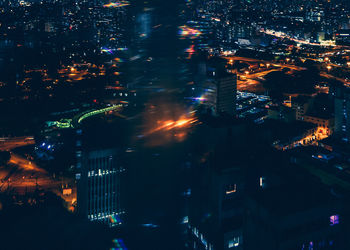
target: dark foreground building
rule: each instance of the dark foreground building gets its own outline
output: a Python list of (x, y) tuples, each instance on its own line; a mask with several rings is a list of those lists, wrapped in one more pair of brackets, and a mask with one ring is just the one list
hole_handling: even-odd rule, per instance
[(120, 174), (121, 170), (117, 161), (117, 149), (101, 149), (99, 150), (94, 150), (84, 151), (82, 154), (82, 158), (81, 173), (78, 174), (78, 210), (80, 214), (92, 221), (101, 221), (107, 223), (111, 226), (115, 226), (121, 224), (120, 215), (121, 211), (120, 204)]

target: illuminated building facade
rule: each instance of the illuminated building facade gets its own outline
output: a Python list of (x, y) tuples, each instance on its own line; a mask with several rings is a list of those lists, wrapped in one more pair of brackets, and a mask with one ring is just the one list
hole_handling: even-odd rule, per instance
[(82, 152), (80, 156), (81, 160), (81, 167), (79, 173), (77, 174), (78, 184), (78, 210), (81, 215), (92, 221), (98, 221), (107, 223), (111, 226), (116, 226), (121, 224), (120, 213), (121, 215), (120, 200), (120, 174), (122, 171), (117, 162), (117, 149), (104, 149), (102, 150), (91, 150)]

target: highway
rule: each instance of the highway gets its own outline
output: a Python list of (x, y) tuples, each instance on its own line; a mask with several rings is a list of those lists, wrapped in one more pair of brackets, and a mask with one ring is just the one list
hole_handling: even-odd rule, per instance
[(222, 58), (226, 59), (229, 64), (233, 65), (236, 61), (246, 63), (250, 65), (250, 66), (258, 64), (262, 64), (265, 68), (257, 72), (253, 72), (249, 71), (242, 73), (236, 73), (240, 77), (237, 81), (237, 90), (242, 91), (246, 91), (255, 93), (265, 91), (261, 83), (261, 82), (266, 75), (272, 72), (276, 71), (280, 71), (283, 69), (289, 69), (295, 71), (299, 71), (306, 70), (306, 68), (290, 64), (284, 64), (276, 63), (269, 61), (250, 58), (243, 57), (239, 56), (223, 56)]
[(9, 162), (7, 165), (0, 168), (0, 181), (1, 179), (0, 187), (0, 191), (4, 191), (8, 188), (12, 189), (19, 193), (30, 191), (32, 191), (38, 186), (46, 190), (51, 189), (57, 188), (58, 183), (51, 178), (47, 172), (47, 171), (39, 167), (33, 162), (16, 154), (12, 154)]
[[(287, 68), (293, 71), (299, 71), (306, 70), (306, 68), (290, 64), (284, 63), (283, 64), (279, 63), (274, 63), (274, 62), (255, 59), (236, 56), (223, 56), (222, 58), (226, 59), (231, 65), (236, 61), (244, 62), (250, 65), (257, 64), (264, 64), (266, 68), (260, 71), (256, 72), (252, 72), (248, 71), (243, 73), (237, 73), (240, 79), (237, 82), (237, 90), (242, 91), (256, 92), (260, 92), (264, 91), (261, 82), (266, 75), (274, 71), (280, 71), (283, 69)], [(320, 76), (328, 79), (332, 79), (341, 82), (346, 86), (350, 87), (350, 83), (341, 78), (333, 76), (326, 72), (320, 72)], [(337, 67), (341, 67), (338, 64)]]
[(335, 45), (335, 43), (334, 42), (322, 43), (315, 43), (300, 39), (297, 39), (290, 36), (283, 32), (279, 31), (272, 30), (266, 29), (260, 29), (260, 32), (264, 33), (268, 35), (274, 36), (279, 38), (286, 39), (293, 41), (300, 44), (316, 46), (331, 47), (332, 47), (338, 48), (342, 46)]
[(33, 162), (16, 154), (12, 153), (11, 152), (11, 157), (9, 163), (18, 166), (18, 168), (24, 171), (31, 171), (33, 172), (47, 174), (47, 171), (43, 170), (45, 169), (40, 168)]
[[(53, 179), (45, 169), (41, 168), (34, 162), (26, 158), (15, 153), (11, 152), (11, 157), (8, 163), (4, 166), (0, 166), (0, 192), (4, 192), (8, 189), (13, 190), (17, 193), (22, 194), (34, 191), (38, 187), (39, 187), (45, 190), (49, 190), (59, 194), (61, 182)], [(13, 138), (1, 138), (1, 150), (12, 150), (15, 148), (23, 146), (30, 145), (35, 143), (33, 137), (15, 137)]]
[(9, 151), (15, 148), (24, 146), (28, 145), (32, 145), (36, 143), (35, 142), (34, 137), (30, 136), (24, 136), (22, 137), (6, 137), (0, 138), (0, 151)]
[[(11, 153), (11, 158), (9, 162), (6, 166), (0, 166), (0, 192), (5, 192), (8, 190), (13, 191), (17, 194), (23, 195), (29, 192), (34, 192), (38, 188), (46, 191), (50, 191), (61, 197), (66, 203), (66, 207), (71, 211), (75, 210), (73, 206), (76, 200), (76, 189), (74, 186), (74, 180), (68, 178), (64, 178), (56, 179), (52, 178), (47, 171), (41, 168), (31, 161), (16, 154)], [(72, 189), (72, 194), (68, 195), (62, 195), (62, 188), (63, 183), (64, 185), (69, 184)]]

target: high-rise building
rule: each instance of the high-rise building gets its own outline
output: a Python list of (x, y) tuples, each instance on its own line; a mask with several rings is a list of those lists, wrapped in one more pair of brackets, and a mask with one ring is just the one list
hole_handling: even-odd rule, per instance
[(244, 181), (242, 170), (237, 167), (226, 167), (222, 169), (209, 169), (207, 173), (202, 174), (200, 184), (193, 188), (192, 202), (190, 206), (189, 223), (189, 240), (194, 249), (228, 249), (233, 248), (238, 250), (243, 248), (243, 207)]
[(121, 221), (120, 217), (122, 213), (120, 205), (120, 173), (124, 171), (119, 165), (117, 161), (117, 150), (112, 148), (110, 149), (84, 150), (79, 152), (78, 159), (81, 159), (77, 166), (78, 171), (77, 176), (78, 185), (77, 194), (78, 213), (82, 216), (92, 221), (98, 221), (114, 226), (120, 225)]
[(217, 104), (216, 110), (218, 114), (235, 115), (236, 111), (236, 104), (237, 82), (237, 76), (232, 74), (224, 73), (220, 73), (216, 76), (217, 88), (217, 99), (216, 106)]
[[(217, 145), (213, 151), (208, 157), (205, 164), (193, 170), (193, 175), (195, 178), (191, 183), (191, 194), (189, 200), (188, 226), (189, 240), (188, 244), (193, 249), (233, 249), (237, 250), (244, 249), (243, 229), (244, 221), (244, 198), (247, 193), (247, 189), (252, 185), (257, 186), (256, 180), (251, 181), (252, 177), (247, 175), (246, 169), (248, 165), (240, 163), (242, 159), (246, 159), (245, 155), (247, 151), (242, 140), (248, 138), (248, 130), (245, 122), (237, 122), (228, 127), (224, 127), (206, 130), (208, 134), (215, 134), (215, 138), (205, 138), (200, 142), (213, 145)], [(234, 152), (233, 156), (230, 152)], [(253, 175), (250, 171), (249, 175)]]
[(350, 88), (344, 87), (338, 87), (335, 91), (335, 135), (340, 138), (344, 141), (348, 142), (350, 139)]

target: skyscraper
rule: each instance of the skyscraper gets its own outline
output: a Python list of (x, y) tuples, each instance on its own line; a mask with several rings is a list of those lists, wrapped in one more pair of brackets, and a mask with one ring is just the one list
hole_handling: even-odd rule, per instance
[(349, 141), (350, 137), (350, 121), (349, 117), (350, 113), (350, 88), (345, 87), (341, 86), (343, 87), (337, 87), (335, 93), (335, 135), (339, 138), (346, 142)]
[(218, 114), (223, 114), (232, 116), (235, 115), (236, 111), (236, 103), (237, 81), (237, 76), (235, 75), (229, 74), (225, 72), (219, 72), (217, 76), (216, 75), (217, 89), (217, 105), (216, 110)]
[(82, 152), (81, 159), (81, 166), (78, 181), (78, 213), (92, 221), (99, 221), (110, 224), (108, 226), (115, 226), (121, 224), (120, 214), (122, 213), (120, 206), (120, 174), (122, 170), (119, 166), (117, 160), (117, 150), (112, 148), (110, 149), (87, 150)]

